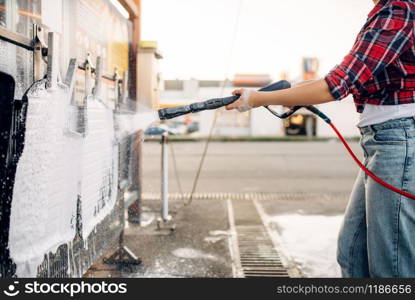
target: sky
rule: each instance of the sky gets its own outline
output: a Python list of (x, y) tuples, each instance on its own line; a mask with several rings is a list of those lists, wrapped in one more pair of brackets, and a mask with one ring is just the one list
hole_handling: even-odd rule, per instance
[(142, 40), (157, 40), (164, 58), (161, 62), (161, 70), (164, 79), (215, 79), (232, 78), (235, 73), (266, 73), (277, 79), (282, 72), (288, 72), (291, 80), (301, 75), (301, 58), (305, 56), (318, 57), (320, 61), (320, 75), (324, 76), (329, 70), (341, 61), (351, 48), (358, 32), (365, 22), (368, 14), (373, 7), (372, 0), (164, 0), (142, 0)]

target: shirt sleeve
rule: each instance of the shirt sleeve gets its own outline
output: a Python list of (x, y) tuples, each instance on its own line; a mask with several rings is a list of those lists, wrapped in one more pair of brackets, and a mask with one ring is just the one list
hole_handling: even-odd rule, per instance
[(344, 59), (342, 63), (331, 70), (325, 79), (329, 86), (331, 93), (336, 100), (341, 100), (351, 93), (355, 94), (362, 89), (365, 83), (381, 72), (411, 46), (413, 30), (413, 19), (410, 9), (401, 1), (394, 1), (380, 10), (373, 18), (363, 29), (349, 54)]

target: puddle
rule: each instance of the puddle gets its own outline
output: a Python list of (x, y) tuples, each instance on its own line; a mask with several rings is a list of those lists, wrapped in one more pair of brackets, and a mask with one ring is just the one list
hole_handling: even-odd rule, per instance
[(340, 269), (336, 261), (337, 241), (337, 236), (344, 216), (309, 216), (297, 215), (286, 215), (269, 217), (267, 221), (269, 222), (271, 228), (279, 234), (284, 249), (280, 250), (293, 259), (301, 268), (306, 277), (341, 277)]

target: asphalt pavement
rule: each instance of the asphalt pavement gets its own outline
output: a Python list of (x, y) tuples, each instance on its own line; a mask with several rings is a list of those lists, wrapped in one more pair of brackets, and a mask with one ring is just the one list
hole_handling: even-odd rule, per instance
[[(247, 193), (254, 192), (292, 193), (299, 192), (306, 192), (327, 193), (350, 192), (358, 169), (341, 144), (334, 141), (324, 142), (228, 142), (222, 143), (214, 142), (210, 144), (196, 192), (210, 193), (215, 192)], [(204, 142), (181, 142), (172, 144), (176, 159), (178, 172), (176, 177), (174, 170), (173, 158), (170, 154), (170, 193), (179, 192), (177, 181), (179, 178), (184, 192), (191, 191), (192, 186), (204, 147)], [(160, 192), (160, 166), (161, 148), (159, 143), (153, 142), (145, 142), (144, 147), (143, 175), (144, 192)], [(351, 142), (352, 147), (361, 157), (361, 151), (357, 142)]]

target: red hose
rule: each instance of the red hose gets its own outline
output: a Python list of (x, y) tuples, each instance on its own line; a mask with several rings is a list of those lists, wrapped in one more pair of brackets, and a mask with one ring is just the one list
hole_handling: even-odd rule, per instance
[(393, 191), (408, 198), (415, 200), (415, 195), (404, 191), (397, 188), (384, 181), (377, 176), (369, 170), (362, 164), (348, 144), (347, 142), (332, 122), (331, 122), (329, 123), (328, 123), (335, 132), (346, 148), (351, 156), (363, 171), (375, 181), (388, 189)]

